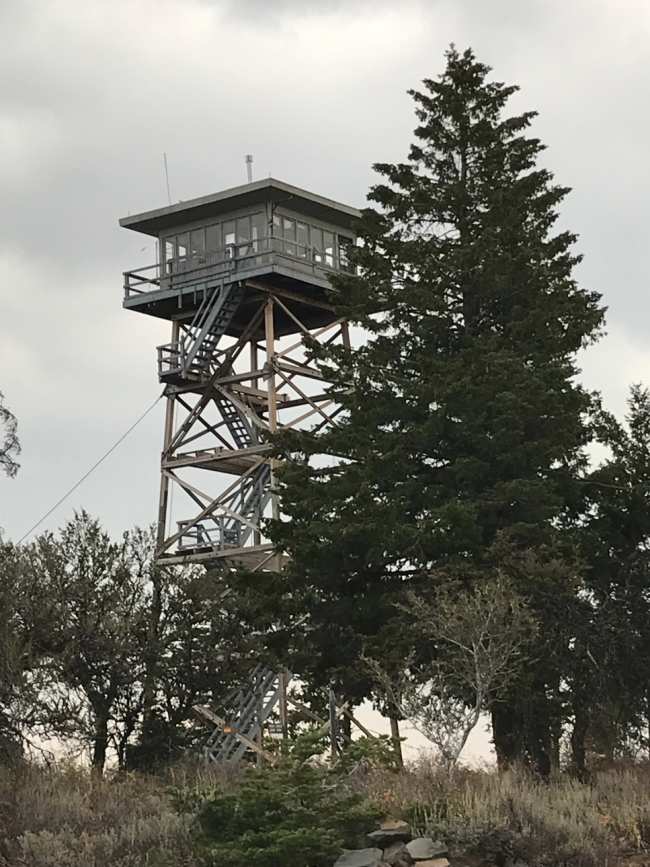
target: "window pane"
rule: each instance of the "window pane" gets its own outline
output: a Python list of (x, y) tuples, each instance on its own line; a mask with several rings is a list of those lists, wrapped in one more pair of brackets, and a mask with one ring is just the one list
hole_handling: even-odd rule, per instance
[(203, 228), (193, 230), (190, 234), (190, 247), (192, 256), (204, 257), (205, 249), (205, 233)]
[(236, 219), (236, 227), (237, 245), (251, 241), (251, 225), (250, 216)]
[(297, 227), (297, 242), (298, 246), (297, 251), (297, 255), (302, 258), (306, 258), (308, 250), (309, 240), (309, 229), (308, 224), (298, 221), (296, 225)]
[(340, 270), (347, 271), (351, 271), (352, 267), (349, 261), (347, 251), (348, 247), (353, 245), (352, 239), (338, 235), (338, 254), (339, 260), (338, 262)]
[(172, 261), (175, 257), (176, 247), (176, 241), (175, 236), (164, 240), (164, 257), (166, 265), (166, 272), (171, 273), (173, 269), (173, 265)]
[(334, 267), (334, 234), (324, 230), (323, 235), (324, 249), (325, 263), (327, 267)]
[(295, 241), (296, 237), (296, 226), (295, 221), (286, 217), (282, 217), (282, 234), (285, 239)]
[(235, 232), (235, 221), (226, 221), (221, 225), (222, 231), (223, 245), (227, 248), (224, 254), (226, 258), (234, 258)]
[(227, 221), (222, 224), (223, 240), (225, 245), (230, 245), (235, 244), (235, 225), (234, 221)]
[(216, 224), (211, 226), (206, 227), (206, 250), (211, 252), (217, 250), (221, 245), (221, 239), (220, 224)]
[[(262, 212), (251, 216), (251, 235), (254, 242), (265, 238), (267, 234), (266, 215)], [(255, 251), (259, 250), (256, 243), (254, 246)], [(259, 248), (264, 249), (265, 245), (259, 245)]]
[(323, 263), (323, 231), (319, 228), (312, 226), (310, 228), (310, 236), (314, 262), (319, 263)]
[(188, 248), (188, 233), (182, 233), (177, 236), (177, 256), (180, 258), (187, 256)]
[(251, 225), (250, 216), (236, 219), (236, 235), (237, 243), (236, 256), (243, 257), (248, 255), (252, 252), (250, 242)]
[(282, 222), (281, 217), (277, 214), (273, 212), (272, 224), (271, 228), (272, 232), (272, 240), (270, 244), (270, 248), (275, 251), (280, 252), (283, 250), (283, 242), (281, 241), (282, 235)]

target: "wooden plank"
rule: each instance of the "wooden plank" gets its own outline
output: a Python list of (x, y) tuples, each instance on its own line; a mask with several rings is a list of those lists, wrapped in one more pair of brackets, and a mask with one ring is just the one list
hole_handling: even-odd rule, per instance
[(345, 709), (344, 713), (360, 730), (363, 734), (370, 738), (375, 738), (375, 736), (356, 719), (349, 710)]
[(271, 287), (254, 280), (246, 280), (246, 285), (266, 293), (272, 293), (277, 296), (286, 298), (297, 301), (302, 304), (322, 309), (333, 312), (333, 307), (326, 302), (319, 301), (315, 299), (311, 299), (305, 296), (283, 288), (275, 287)]
[[(248, 747), (272, 763), (275, 763), (275, 756), (264, 749), (246, 735), (232, 727), (232, 734)], [(229, 724), (206, 706), (198, 705), (192, 708), (197, 714), (222, 729)]]
[[(318, 734), (325, 734), (330, 728), (330, 721), (328, 720), (317, 730)], [(348, 707), (349, 702), (347, 701), (342, 705), (338, 706), (336, 712), (336, 717), (337, 717), (343, 714), (345, 709)]]
[[(278, 374), (285, 383), (291, 388), (305, 401), (328, 422), (331, 422), (331, 418), (304, 392), (299, 387), (296, 383), (292, 381), (280, 370), (278, 370)], [(331, 399), (328, 403), (332, 403)]]
[(323, 381), (324, 377), (322, 373), (314, 368), (309, 367), (306, 365), (291, 364), (283, 360), (277, 364), (277, 368), (291, 374), (307, 378), (316, 379)]
[(317, 722), (322, 725), (329, 725), (326, 722), (309, 708), (303, 704), (299, 702), (291, 696), (287, 694), (287, 701), (295, 707)]

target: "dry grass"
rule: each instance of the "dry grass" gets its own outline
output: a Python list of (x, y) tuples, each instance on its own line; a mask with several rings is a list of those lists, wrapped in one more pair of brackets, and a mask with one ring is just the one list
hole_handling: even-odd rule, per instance
[(458, 855), (471, 852), (497, 864), (522, 860), (532, 865), (590, 865), (637, 860), (647, 852), (650, 865), (650, 766), (612, 768), (595, 773), (587, 785), (564, 774), (546, 782), (523, 770), (512, 770), (503, 773), (461, 770), (451, 780), (436, 766), (425, 761), (411, 770), (397, 776), (379, 773), (367, 776), (358, 788), (390, 814), (403, 816), (411, 821), (416, 832), (444, 839)]
[[(49, 768), (26, 766), (0, 775), (0, 802), (5, 804), (11, 827), (4, 830), (12, 839), (5, 862), (38, 867), (192, 867), (196, 865), (189, 832), (191, 815), (180, 815), (174, 808), (168, 793), (170, 786), (207, 793), (219, 784), (228, 788), (234, 784), (232, 777), (217, 769), (201, 769), (188, 765), (174, 768), (162, 777), (131, 774), (102, 780), (94, 779), (87, 769), (71, 766)], [(4, 865), (0, 848), (0, 867)]]
[[(348, 785), (364, 794), (388, 814), (409, 818), (416, 832), (444, 839), (450, 846), (459, 866), (491, 863), (501, 867), (521, 860), (531, 865), (590, 867), (638, 862), (650, 864), (650, 766), (612, 768), (595, 774), (588, 785), (564, 776), (545, 782), (521, 770), (502, 773), (462, 770), (451, 780), (434, 764), (424, 761), (400, 775), (370, 767), (353, 774)], [(237, 784), (237, 770), (201, 769), (187, 765), (173, 768), (163, 777), (129, 775), (96, 781), (86, 770), (75, 767), (46, 768), (28, 765), (15, 772), (0, 771), (0, 867), (145, 867), (199, 867), (189, 832), (192, 814), (176, 812), (168, 793), (170, 785), (188, 792), (189, 805), (219, 786), (232, 790)]]

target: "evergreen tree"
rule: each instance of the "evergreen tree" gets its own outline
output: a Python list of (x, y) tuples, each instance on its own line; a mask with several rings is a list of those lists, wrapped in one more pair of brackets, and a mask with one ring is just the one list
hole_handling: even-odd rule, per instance
[(320, 362), (337, 385), (344, 412), (334, 429), (280, 435), (277, 452), (286, 460), (279, 479), (285, 521), (272, 522), (272, 539), (293, 558), (279, 582), (272, 584), (287, 623), (303, 623), (289, 632), (300, 672), (322, 682), (334, 680), (353, 701), (372, 693), (372, 683), (358, 662), (362, 653), (381, 655), (384, 671), (405, 658), (397, 601), (407, 587), (421, 587), (450, 573), (475, 581), (500, 558), (534, 548), (537, 566), (522, 594), (532, 600), (540, 626), (539, 664), (530, 669), (527, 695), (510, 696), (494, 726), (498, 752), (505, 760), (532, 749), (526, 734), (515, 738), (503, 720), (534, 719), (548, 730), (552, 719), (545, 697), (558, 687), (559, 674), (547, 638), (558, 639), (555, 605), (571, 570), (557, 570), (553, 526), (577, 493), (576, 476), (584, 464), (585, 420), (592, 398), (575, 382), (577, 350), (597, 338), (604, 318), (598, 295), (580, 288), (571, 274), (580, 257), (573, 252), (574, 234), (555, 230), (559, 205), (569, 190), (554, 183), (552, 173), (536, 164), (544, 145), (526, 133), (536, 113), (506, 117), (505, 106), (517, 88), (488, 80), (490, 70), (468, 50), (461, 54), (452, 46), (443, 75), (412, 94), (419, 123), (407, 163), (374, 166), (386, 181), (373, 187), (357, 230), (361, 244), (349, 252), (357, 274), (333, 276), (332, 300), (338, 312), (367, 333), (364, 345), (321, 353)]
[(586, 480), (580, 519), (583, 557), (587, 566), (579, 611), (574, 619), (575, 638), (567, 671), (574, 721), (571, 740), (574, 766), (579, 775), (585, 774), (589, 750), (612, 759), (634, 746), (647, 747), (650, 722), (650, 691), (647, 675), (650, 653), (650, 392), (638, 384), (631, 388), (625, 424), (620, 423), (610, 413), (599, 411), (594, 419), (598, 438), (608, 449), (610, 455)]

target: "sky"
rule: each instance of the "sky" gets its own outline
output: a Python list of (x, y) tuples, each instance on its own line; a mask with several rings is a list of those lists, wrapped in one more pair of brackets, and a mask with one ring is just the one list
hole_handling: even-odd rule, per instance
[[(561, 224), (577, 232), (584, 260), (576, 274), (583, 286), (601, 292), (608, 309), (608, 335), (580, 359), (586, 385), (601, 390), (607, 407), (622, 416), (629, 383), (650, 380), (650, 350), (645, 327), (650, 311), (646, 274), (646, 236), (650, 229), (650, 181), (647, 152), (650, 81), (650, 5), (641, 0), (377, 0), (47, 0), (2, 0), (0, 7), (0, 390), (18, 419), (22, 466), (16, 480), (0, 476), (0, 524), (7, 539), (19, 540), (155, 401), (161, 390), (156, 377), (155, 346), (168, 340), (168, 324), (122, 309), (122, 271), (154, 262), (153, 240), (119, 228), (119, 217), (167, 204), (164, 153), (167, 157), (172, 201), (185, 200), (246, 182), (245, 154), (254, 154), (254, 177), (272, 176), (354, 206), (362, 206), (374, 176), (372, 164), (405, 159), (416, 123), (408, 90), (443, 71), (446, 46), (472, 47), (498, 80), (521, 85), (511, 111), (538, 110), (533, 130), (548, 146), (542, 158), (561, 184), (574, 188), (562, 207)], [(81, 506), (100, 518), (112, 535), (155, 519), (163, 408), (162, 400), (113, 453), (38, 529), (56, 529)]]
[[(650, 380), (649, 317), (646, 240), (650, 232), (649, 110), (650, 102), (650, 4), (645, 0), (301, 0), (2, 0), (0, 7), (0, 390), (18, 419), (22, 466), (15, 480), (0, 474), (0, 523), (5, 537), (17, 541), (103, 456), (159, 396), (155, 346), (169, 339), (168, 325), (122, 309), (122, 271), (154, 263), (153, 240), (119, 228), (118, 218), (168, 203), (163, 153), (167, 158), (172, 201), (187, 200), (246, 182), (245, 154), (254, 154), (254, 177), (271, 176), (359, 208), (375, 178), (371, 165), (405, 159), (416, 123), (408, 90), (442, 73), (446, 46), (473, 47), (479, 60), (493, 66), (495, 79), (522, 87), (511, 103), (512, 111), (538, 110), (533, 132), (548, 145), (542, 160), (572, 192), (562, 205), (561, 226), (577, 232), (584, 260), (575, 274), (583, 286), (600, 292), (608, 309), (607, 336), (580, 359), (584, 384), (602, 392), (606, 407), (622, 417), (629, 383)], [(56, 529), (82, 507), (99, 518), (113, 535), (155, 520), (164, 406), (162, 401), (38, 529)]]

